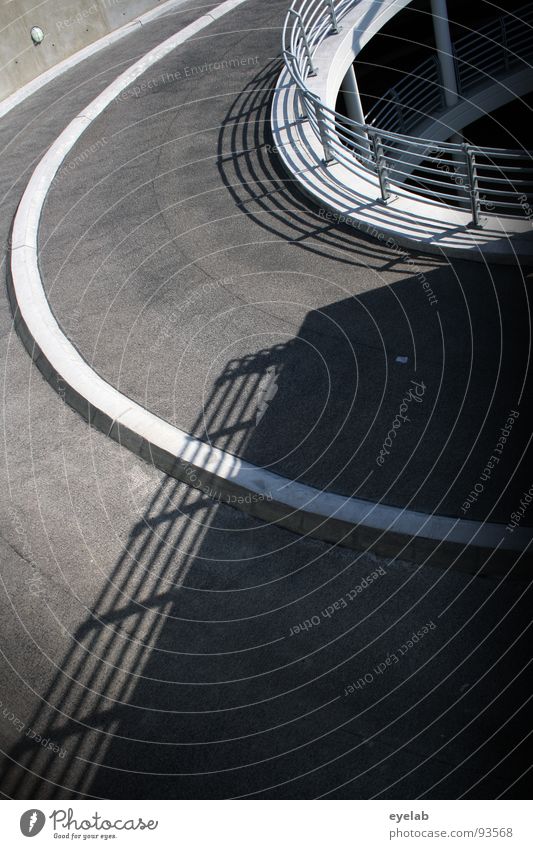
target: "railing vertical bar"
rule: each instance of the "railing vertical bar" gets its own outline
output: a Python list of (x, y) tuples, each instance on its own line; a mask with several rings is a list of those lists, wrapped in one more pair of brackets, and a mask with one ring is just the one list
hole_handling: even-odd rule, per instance
[(305, 98), (303, 92), (297, 87), (297, 101), (299, 105), (299, 109), (297, 111), (299, 114), (296, 115), (296, 119), (300, 122), (304, 122), (308, 120)]
[(475, 152), (468, 144), (464, 144), (463, 148), (465, 156), (466, 166), (468, 177), (468, 190), (471, 206), (473, 222), (473, 226), (478, 228), (482, 227), (480, 209), (479, 184), (476, 165)]
[(394, 102), (396, 112), (399, 122), (400, 127), (402, 134), (406, 129), (406, 125), (404, 115), (403, 105), (400, 97), (396, 89), (392, 88), (390, 91), (391, 97)]
[(326, 4), (329, 8), (331, 20), (332, 29), (332, 33), (335, 34), (339, 33), (340, 28), (339, 27), (338, 21), (334, 4), (334, 0), (325, 0)]
[(333, 162), (335, 158), (331, 149), (328, 136), (328, 131), (323, 106), (319, 101), (315, 101), (315, 110), (316, 118), (319, 129), (321, 141), (324, 152), (324, 164), (328, 165)]
[(289, 11), (297, 18), (305, 51), (309, 66), (309, 76), (316, 76), (317, 70), (314, 65), (311, 51), (305, 28), (300, 13), (293, 9)]
[(370, 129), (369, 134), (372, 143), (377, 172), (380, 186), (381, 198), (384, 203), (388, 202), (390, 198), (386, 160), (384, 155), (381, 137), (374, 131)]

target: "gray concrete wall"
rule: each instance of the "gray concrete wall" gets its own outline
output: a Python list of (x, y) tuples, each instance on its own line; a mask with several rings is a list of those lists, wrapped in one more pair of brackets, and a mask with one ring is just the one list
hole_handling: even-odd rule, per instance
[[(162, 4), (163, 0), (43, 0), (0, 0), (0, 101), (43, 72), (82, 48), (136, 18), (141, 14)], [(34, 46), (30, 36), (32, 26), (39, 26), (45, 33), (44, 41), (39, 47)]]

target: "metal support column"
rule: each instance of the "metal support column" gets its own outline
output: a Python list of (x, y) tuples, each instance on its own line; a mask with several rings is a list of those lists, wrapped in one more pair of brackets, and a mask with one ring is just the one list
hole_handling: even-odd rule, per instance
[(431, 0), (431, 7), (434, 31), (442, 85), (444, 92), (446, 106), (453, 106), (459, 101), (457, 73), (447, 7), (447, 0)]
[[(360, 125), (365, 125), (366, 123), (356, 77), (353, 65), (350, 65), (343, 81), (342, 87), (346, 108), (348, 118)], [(366, 132), (362, 131), (359, 134), (359, 141), (364, 151), (368, 152), (370, 149)]]
[(365, 124), (365, 118), (357, 82), (353, 65), (350, 65), (342, 84), (342, 91), (344, 95), (347, 113), (349, 118), (361, 124)]

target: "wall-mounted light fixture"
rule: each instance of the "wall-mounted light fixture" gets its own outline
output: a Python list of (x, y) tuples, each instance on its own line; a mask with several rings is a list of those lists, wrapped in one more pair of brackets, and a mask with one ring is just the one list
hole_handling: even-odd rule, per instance
[(34, 26), (31, 30), (30, 34), (34, 45), (39, 46), (43, 41), (45, 36), (43, 31), (39, 26)]

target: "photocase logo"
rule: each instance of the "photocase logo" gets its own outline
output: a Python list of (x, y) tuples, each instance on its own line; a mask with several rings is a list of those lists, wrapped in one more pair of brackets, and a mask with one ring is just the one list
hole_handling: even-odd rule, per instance
[(46, 818), (43, 812), (37, 809), (31, 809), (22, 814), (20, 821), (20, 828), (23, 835), (27, 837), (33, 837), (40, 833), (44, 826), (46, 821)]
[(258, 426), (268, 409), (270, 404), (278, 392), (278, 387), (277, 383), (278, 375), (275, 366), (269, 366), (266, 371), (266, 375), (261, 382), (259, 395), (260, 395), (256, 416), (256, 426)]

